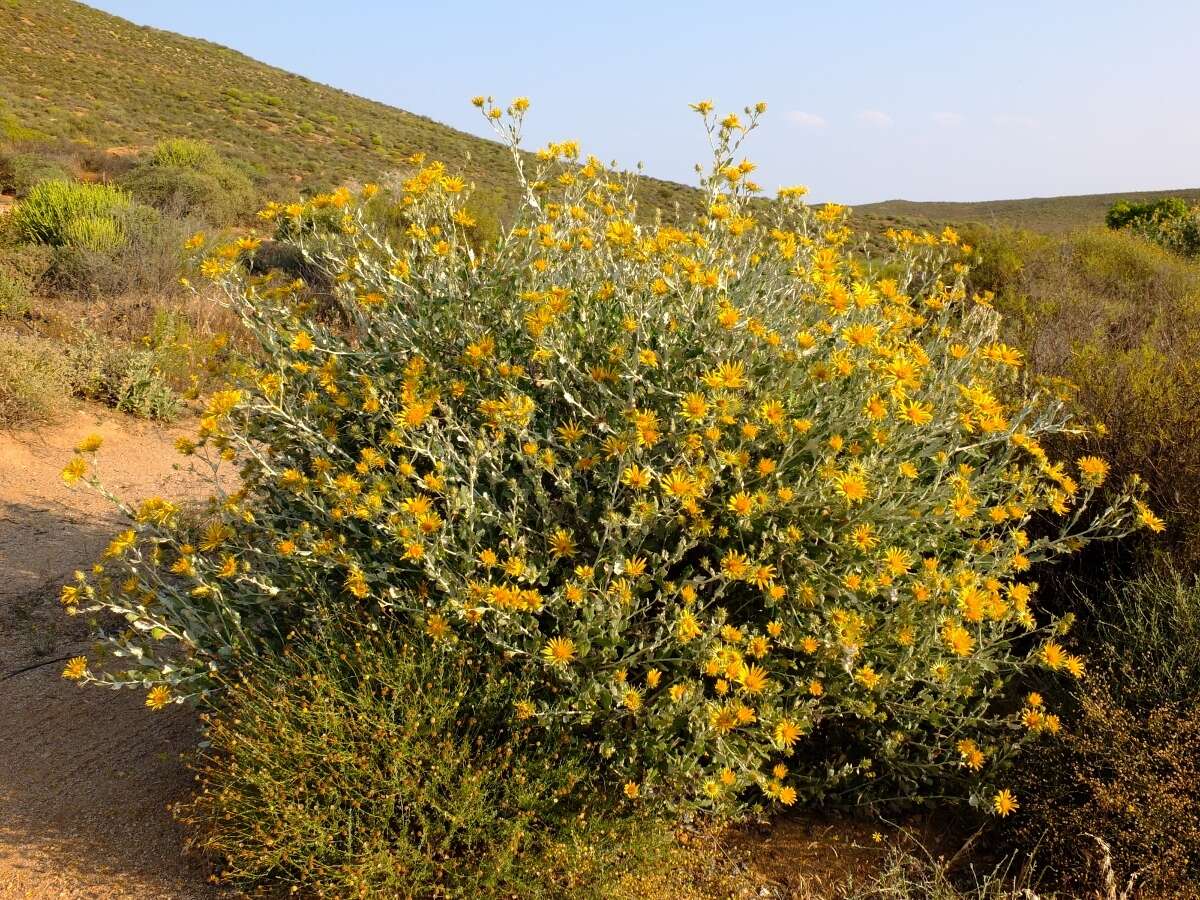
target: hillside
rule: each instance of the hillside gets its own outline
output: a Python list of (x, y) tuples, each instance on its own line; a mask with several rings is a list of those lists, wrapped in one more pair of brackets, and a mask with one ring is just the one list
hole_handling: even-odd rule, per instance
[[(66, 142), (98, 148), (141, 148), (167, 137), (200, 137), (216, 145), (223, 155), (247, 163), (262, 181), (319, 190), (350, 179), (368, 180), (397, 167), (413, 152), (424, 151), (508, 201), (515, 197), (515, 182), (505, 147), (382, 103), (371, 101), (272, 67), (216, 44), (138, 25), (69, 0), (0, 0), (0, 142)], [(643, 199), (655, 206), (669, 207), (688, 192), (682, 185), (646, 178)]]
[(867, 221), (912, 227), (928, 227), (944, 224), (976, 223), (993, 226), (1025, 228), (1048, 233), (1058, 233), (1101, 224), (1110, 205), (1120, 200), (1145, 200), (1176, 196), (1200, 203), (1200, 188), (1164, 191), (1151, 191), (971, 202), (917, 202), (898, 199), (862, 205), (855, 208), (855, 215)]
[[(87, 166), (89, 150), (95, 160), (108, 151), (127, 153), (169, 137), (201, 137), (215, 144), (222, 154), (248, 166), (269, 193), (327, 188), (343, 181), (376, 179), (416, 151), (424, 151), (472, 178), (503, 207), (515, 200), (515, 185), (506, 151), (500, 145), (391, 106), (368, 100), (262, 63), (216, 44), (138, 25), (69, 0), (0, 0), (0, 143), (65, 146)], [(854, 219), (865, 230), (878, 231), (889, 226), (930, 227), (969, 222), (1059, 232), (1099, 224), (1107, 207), (1117, 199), (1177, 195), (1200, 200), (1200, 188), (1170, 192), (1145, 192), (963, 203), (892, 201), (857, 206)], [(690, 207), (696, 194), (684, 185), (646, 177), (640, 191), (646, 208)]]

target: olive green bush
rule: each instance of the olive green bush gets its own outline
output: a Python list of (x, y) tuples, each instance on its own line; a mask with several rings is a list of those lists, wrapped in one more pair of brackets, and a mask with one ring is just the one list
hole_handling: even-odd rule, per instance
[(1200, 205), (1190, 204), (1180, 197), (1168, 197), (1153, 201), (1143, 202), (1119, 201), (1110, 208), (1104, 220), (1110, 229), (1126, 229), (1170, 251), (1188, 256), (1200, 255)]
[(210, 224), (223, 225), (232, 223), (253, 212), (256, 195), (251, 179), (243, 172), (221, 158), (219, 154), (207, 144), (189, 139), (175, 139), (161, 142), (153, 148), (147, 159), (119, 178), (120, 184), (136, 198), (162, 211), (184, 215)]
[[(1045, 709), (1032, 725), (1014, 682), (1039, 667), (1081, 678), (1086, 666), (1061, 641), (1068, 624), (1039, 614), (1030, 566), (1159, 520), (1130, 484), (1106, 505), (1089, 503), (1109, 472), (1101, 458), (1051, 459), (1043, 442), (1085, 433), (1053, 394), (1020, 391), (1021, 353), (999, 340), (997, 312), (968, 291), (958, 235), (894, 235), (899, 277), (871, 279), (851, 257), (844, 209), (806, 206), (797, 187), (762, 205), (739, 146), (763, 108), (715, 119), (709, 103), (696, 104), (715, 148), (703, 215), (687, 225), (640, 225), (631, 181), (563, 142), (527, 158), (515, 150), (527, 100), (503, 110), (477, 100), (511, 146), (527, 199), (516, 223), (482, 254), (471, 245), (466, 181), (422, 159), (399, 187), (409, 226), (394, 243), (366, 215), (379, 189), (345, 190), (263, 210), (260, 219), (327, 276), (340, 315), (324, 315), (295, 278), (255, 274), (256, 237), (206, 249), (198, 270), (217, 285), (259, 344), (253, 369), (208, 399), (197, 439), (181, 448), (213, 463), (236, 462), (242, 488), (212, 503), (201, 541), (175, 531), (176, 507), (159, 497), (127, 510), (135, 524), (112, 541), (100, 569), (64, 587), (67, 610), (118, 613), (131, 627), (104, 640), (119, 664), (72, 669), (80, 680), (147, 687), (152, 706), (213, 695), (221, 675), (251, 670), (324, 606), (359, 608), (380, 621), (401, 621), (462, 661), (492, 660), (515, 686), (508, 715), (598, 749), (602, 778), (634, 800), (744, 810), (822, 799), (912, 798), (952, 792), (1005, 816), (1019, 805), (1006, 785), (1016, 754), (1058, 721)], [(65, 469), (67, 481), (96, 481), (85, 454)], [(1032, 533), (1034, 516), (1057, 525)]]
[(79, 339), (66, 349), (65, 356), (71, 372), (73, 391), (79, 397), (101, 403), (138, 417), (167, 421), (175, 419), (180, 411), (180, 399), (163, 374), (158, 355), (153, 348), (131, 347), (85, 329)]
[(0, 193), (11, 194), (19, 199), (24, 197), (38, 184), (44, 181), (69, 181), (71, 177), (64, 165), (57, 159), (34, 152), (24, 152), (9, 148), (0, 148)]
[(206, 729), (207, 745), (199, 758), (199, 790), (175, 812), (192, 832), (194, 845), (217, 859), (222, 880), (248, 889), (261, 884), (286, 887), (310, 897), (608, 897), (617, 878), (651, 865), (670, 848), (671, 832), (649, 818), (620, 816), (624, 796), (607, 797), (588, 760), (554, 731), (510, 719), (511, 703), (525, 688), (481, 658), (463, 660), (453, 649), (389, 628), (324, 621), (319, 629), (234, 682)]

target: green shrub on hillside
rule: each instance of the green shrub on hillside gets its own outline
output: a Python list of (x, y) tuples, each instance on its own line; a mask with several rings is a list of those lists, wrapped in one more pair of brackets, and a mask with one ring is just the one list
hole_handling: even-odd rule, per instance
[(0, 318), (18, 319), (27, 315), (30, 309), (30, 297), (31, 281), (19, 273), (4, 266), (0, 266)]
[(524, 689), (481, 659), (467, 660), (427, 642), (423, 635), (325, 623), (317, 633), (291, 646), (282, 658), (266, 660), (233, 684), (207, 729), (197, 796), (175, 812), (192, 830), (194, 845), (218, 860), (223, 880), (248, 889), (266, 881), (309, 896), (432, 897), (608, 897), (617, 877), (654, 860), (670, 842), (670, 831), (649, 820), (613, 816), (618, 801), (605, 797), (594, 768), (551, 731), (510, 719), (511, 703)]
[(112, 253), (124, 245), (127, 239), (123, 223), (115, 218), (87, 215), (76, 217), (67, 222), (63, 229), (64, 247), (102, 254)]
[(215, 149), (205, 142), (187, 138), (175, 138), (159, 142), (152, 150), (147, 161), (149, 165), (160, 167), (172, 167), (202, 171), (217, 168), (224, 163)]
[[(998, 315), (967, 292), (957, 235), (899, 237), (900, 277), (871, 280), (849, 255), (843, 208), (807, 208), (794, 188), (765, 209), (736, 149), (762, 109), (718, 121), (699, 103), (716, 148), (705, 214), (688, 227), (640, 226), (630, 185), (567, 142), (540, 150), (525, 185), (527, 200), (518, 222), (486, 256), (472, 250), (464, 180), (430, 162), (401, 185), (411, 223), (400, 243), (385, 241), (364, 211), (378, 190), (341, 191), (263, 212), (281, 240), (326, 272), (340, 316), (321, 314), (293, 279), (252, 274), (253, 238), (210, 249), (202, 263), (259, 343), (258, 369), (209, 398), (194, 453), (239, 461), (240, 491), (211, 510), (200, 542), (173, 531), (172, 505), (157, 499), (129, 511), (137, 523), (111, 544), (101, 578), (82, 577), (63, 591), (69, 610), (118, 612), (132, 627), (105, 642), (128, 666), (71, 670), (88, 681), (149, 686), (155, 707), (215, 691), (214, 672), (248, 667), (323, 607), (351, 607), (405, 623), (460, 661), (487, 660), (516, 683), (509, 714), (600, 749), (599, 775), (635, 800), (746, 809), (823, 798), (917, 797), (957, 790), (1004, 816), (1014, 809), (1005, 767), (1041, 729), (1025, 730), (1012, 682), (1037, 666), (1082, 677), (1084, 664), (1063, 647), (1060, 624), (1038, 615), (1030, 566), (1157, 520), (1135, 495), (1121, 494), (1105, 509), (1088, 505), (1108, 473), (1103, 459), (1052, 460), (1042, 444), (1079, 431), (1053, 397), (1027, 398), (1014, 391), (1022, 356), (997, 339)], [(525, 101), (515, 101), (502, 134), (515, 145)], [(1028, 530), (1034, 515), (1062, 525), (1039, 536)], [(64, 473), (73, 482), (90, 474), (82, 455)]]
[(1178, 197), (1169, 197), (1154, 201), (1144, 202), (1119, 201), (1112, 206), (1106, 215), (1106, 223), (1110, 229), (1127, 229), (1171, 251), (1190, 256), (1200, 255), (1200, 205), (1193, 205)]
[(158, 143), (144, 162), (136, 166), (120, 178), (120, 184), (139, 200), (161, 210), (198, 219), (213, 224), (228, 224), (251, 212), (256, 200), (254, 188), (249, 177), (221, 158), (215, 150), (202, 142), (186, 139), (176, 139)]
[(114, 221), (133, 206), (130, 196), (114, 186), (62, 180), (39, 182), (12, 211), (12, 224), (19, 239), (32, 243), (59, 247), (70, 246), (72, 222), (85, 219)]
[(80, 339), (68, 348), (66, 354), (72, 374), (74, 392), (82, 398), (98, 402), (139, 417), (167, 421), (175, 419), (179, 411), (179, 399), (159, 368), (157, 354), (152, 350), (126, 346), (109, 340), (91, 331), (84, 331)]

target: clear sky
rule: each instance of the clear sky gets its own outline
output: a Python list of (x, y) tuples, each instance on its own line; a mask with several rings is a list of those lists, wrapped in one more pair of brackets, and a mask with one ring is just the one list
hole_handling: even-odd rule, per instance
[(917, 200), (975, 200), (1200, 186), (1200, 0), (1088, 0), (913, 2), (789, 2), (618, 0), (584, 3), (331, 0), (98, 0), (94, 5), (137, 22), (215, 41), (287, 70), (477, 133), (488, 133), (468, 98), (476, 94), (531, 97), (529, 141), (577, 138), (589, 152), (629, 167), (641, 160), (650, 174), (681, 181), (694, 181), (692, 166), (705, 157), (705, 138), (687, 102), (711, 97), (723, 111), (766, 99), (771, 109), (747, 148), (763, 185), (808, 184), (815, 199), (857, 203), (900, 197)]

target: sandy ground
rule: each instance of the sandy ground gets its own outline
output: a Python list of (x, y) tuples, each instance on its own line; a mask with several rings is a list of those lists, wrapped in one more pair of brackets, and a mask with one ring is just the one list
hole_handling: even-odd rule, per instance
[(204, 484), (173, 449), (174, 439), (187, 430), (160, 428), (104, 411), (77, 408), (54, 427), (0, 434), (0, 898), (84, 898), (134, 900), (186, 900), (222, 896), (208, 886), (204, 869), (181, 853), (182, 837), (166, 806), (186, 792), (188, 776), (180, 757), (197, 739), (194, 715), (179, 708), (157, 714), (143, 707), (141, 695), (79, 687), (60, 678), (63, 659), (86, 651), (86, 623), (64, 616), (57, 600), (58, 588), (74, 569), (92, 563), (121, 521), (105, 498), (64, 486), (58, 474), (84, 435), (97, 432), (106, 438), (98, 459), (105, 484), (116, 494), (133, 501), (154, 494), (175, 498), (203, 496)]

